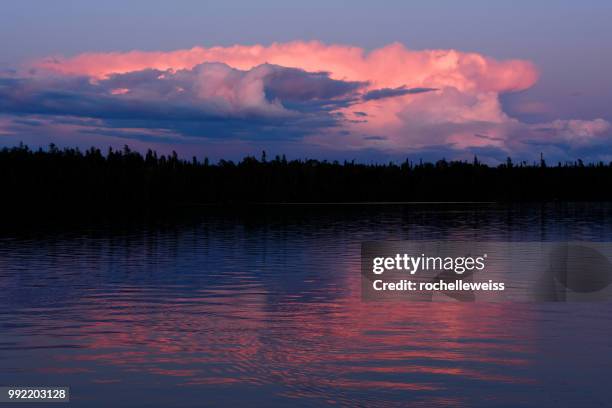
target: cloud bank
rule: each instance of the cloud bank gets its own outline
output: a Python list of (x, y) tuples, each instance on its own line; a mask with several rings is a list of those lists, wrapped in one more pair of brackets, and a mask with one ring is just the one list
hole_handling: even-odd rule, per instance
[(202, 48), (164, 52), (87, 53), (71, 57), (46, 58), (29, 63), (21, 72), (0, 76), (0, 112), (4, 115), (2, 135), (24, 132), (25, 120), (42, 121), (50, 134), (57, 126), (83, 140), (92, 135), (176, 144), (207, 145), (211, 140), (238, 143), (263, 141), (292, 142), (296, 149), (344, 152), (349, 157), (355, 152), (375, 151), (398, 157), (437, 151), (446, 157), (465, 158), (477, 152), (493, 160), (502, 160), (508, 155), (529, 158), (541, 150), (560, 159), (572, 159), (577, 153), (606, 158), (610, 152), (600, 147), (610, 145), (610, 123), (602, 119), (591, 120), (559, 119), (548, 123), (527, 124), (509, 116), (503, 111), (499, 96), (531, 88), (538, 80), (538, 71), (530, 61), (516, 60), (499, 61), (480, 54), (448, 50), (411, 50), (397, 43), (369, 51), (356, 47), (309, 42), (292, 42), (282, 44)]
[(335, 111), (354, 103), (365, 84), (360, 82), (333, 80), (324, 72), (307, 72), (301, 69), (265, 64), (243, 71), (218, 62), (206, 62), (187, 69), (163, 71), (149, 68), (125, 73), (113, 73), (99, 79), (81, 75), (39, 76), (0, 79), (0, 111), (17, 115), (43, 115), (53, 117), (74, 117), (103, 120), (108, 127), (167, 129), (189, 136), (210, 138), (231, 137), (267, 138), (280, 136), (282, 130), (284, 137), (295, 137), (337, 126), (338, 118)]

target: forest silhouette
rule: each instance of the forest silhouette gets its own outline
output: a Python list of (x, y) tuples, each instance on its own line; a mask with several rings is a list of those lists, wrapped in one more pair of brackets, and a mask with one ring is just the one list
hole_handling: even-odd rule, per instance
[(263, 151), (260, 158), (246, 157), (238, 162), (223, 160), (213, 164), (207, 159), (182, 160), (175, 152), (169, 155), (159, 155), (150, 149), (144, 156), (126, 146), (121, 150), (110, 149), (105, 153), (93, 147), (85, 151), (74, 148), (60, 149), (53, 144), (47, 149), (33, 150), (22, 144), (16, 147), (0, 149), (0, 180), (2, 187), (2, 207), (16, 212), (29, 211), (83, 212), (100, 211), (110, 212), (209, 204), (393, 202), (530, 202), (557, 201), (612, 201), (612, 163), (584, 163), (580, 161), (549, 165), (542, 159), (534, 163), (513, 163), (511, 159), (495, 167), (480, 163), (476, 157), (470, 162), (440, 160), (434, 163), (406, 161), (402, 163), (372, 164), (305, 159), (288, 161), (283, 155), (269, 159)]

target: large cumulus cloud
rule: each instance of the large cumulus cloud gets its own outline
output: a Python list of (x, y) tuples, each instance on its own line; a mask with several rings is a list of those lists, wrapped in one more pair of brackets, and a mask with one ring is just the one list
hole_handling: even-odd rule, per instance
[(100, 119), (109, 127), (173, 129), (182, 134), (209, 138), (226, 137), (248, 137), (261, 138), (277, 136), (294, 137), (336, 126), (342, 117), (337, 110), (355, 103), (359, 96), (359, 92), (366, 84), (361, 82), (334, 80), (325, 72), (309, 72), (299, 69), (263, 64), (248, 70), (240, 70), (218, 62), (205, 62), (190, 68), (163, 71), (151, 68), (123, 73), (113, 73), (99, 79), (81, 75), (52, 75), (0, 78), (0, 112), (20, 115), (65, 116)]
[(500, 102), (500, 95), (527, 89), (535, 84), (539, 74), (532, 62), (519, 60), (500, 61), (479, 54), (447, 50), (413, 51), (397, 43), (367, 52), (361, 48), (312, 42), (294, 42), (267, 46), (198, 47), (170, 52), (87, 53), (68, 58), (56, 57), (35, 61), (20, 73), (0, 80), (0, 112), (19, 116), (38, 115), (58, 123), (59, 116), (95, 120), (95, 126), (82, 128), (80, 132), (145, 137), (162, 137), (166, 140), (198, 139), (249, 140), (299, 140), (302, 145), (337, 151), (377, 151), (397, 155), (437, 151), (458, 157), (479, 153), (498, 159), (505, 155), (529, 156), (542, 149), (562, 158), (585, 152), (593, 157), (607, 155), (606, 150), (589, 148), (609, 144), (610, 123), (602, 119), (590, 120), (562, 119), (529, 125), (507, 115)]

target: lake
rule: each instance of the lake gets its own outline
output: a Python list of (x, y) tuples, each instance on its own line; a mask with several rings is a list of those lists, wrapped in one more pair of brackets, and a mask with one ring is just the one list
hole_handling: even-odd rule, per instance
[(3, 229), (0, 236), (0, 385), (71, 386), (71, 407), (334, 406), (430, 406), (477, 407), (609, 406), (612, 396), (612, 303), (508, 303), (362, 302), (360, 288), (360, 244), (369, 240), (563, 241), (612, 241), (612, 204), (497, 205), (493, 204), (407, 204), (403, 205), (297, 205), (238, 208), (204, 208), (161, 219), (87, 222), (78, 227), (61, 225)]

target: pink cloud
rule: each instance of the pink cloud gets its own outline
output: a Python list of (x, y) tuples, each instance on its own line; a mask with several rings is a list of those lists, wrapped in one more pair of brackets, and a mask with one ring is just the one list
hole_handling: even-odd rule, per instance
[(603, 119), (587, 120), (562, 120), (558, 119), (550, 123), (550, 128), (554, 131), (557, 136), (562, 137), (568, 140), (583, 139), (590, 139), (604, 134), (612, 128), (611, 124)]
[[(314, 114), (296, 110), (289, 99), (299, 96), (310, 101), (327, 102), (328, 93), (312, 91), (317, 83), (328, 90), (338, 86), (348, 86), (343, 95), (360, 92), (361, 98), (354, 98), (348, 103), (327, 106), (325, 113), (341, 120), (330, 120), (301, 135), (306, 144), (334, 150), (357, 150), (371, 148), (392, 153), (439, 146), (446, 146), (453, 149), (493, 148), (509, 152), (529, 152), (528, 142), (533, 140), (581, 145), (610, 132), (610, 123), (602, 119), (590, 120), (559, 120), (543, 124), (529, 125), (509, 116), (503, 109), (499, 99), (501, 94), (526, 90), (537, 82), (539, 74), (533, 63), (523, 60), (498, 60), (481, 54), (449, 50), (411, 50), (398, 43), (368, 51), (358, 47), (298, 41), (268, 45), (237, 45), (229, 47), (194, 48), (167, 52), (139, 52), (87, 53), (74, 56), (49, 58), (33, 62), (28, 68), (34, 68), (34, 76), (89, 77), (93, 84), (123, 80), (108, 92), (115, 97), (151, 100), (153, 89), (156, 103), (187, 102), (198, 108), (206, 106), (216, 112), (242, 118), (251, 115), (280, 118), (293, 118), (299, 122), (307, 114), (311, 121)], [(134, 80), (117, 74), (135, 74), (148, 68), (163, 72), (158, 79), (170, 78), (179, 84), (171, 91), (149, 82), (144, 86)], [(538, 103), (524, 106), (524, 111), (540, 111), (546, 107)], [(298, 78), (280, 68), (298, 68), (305, 73)], [(269, 90), (278, 84), (277, 88), (283, 97), (271, 95)], [(329, 73), (329, 77), (317, 78), (319, 72)], [(282, 80), (278, 75), (289, 75)], [(199, 136), (210, 137), (208, 133)]]
[(584, 120), (569, 119), (571, 120), (558, 119), (550, 122), (526, 126), (522, 129), (522, 134), (527, 135), (530, 140), (545, 146), (547, 144), (565, 144), (579, 149), (592, 147), (595, 150), (601, 150), (596, 146), (609, 142), (612, 129), (612, 124), (604, 119)]
[(305, 42), (275, 43), (269, 46), (259, 45), (203, 48), (199, 47), (168, 52), (154, 52), (134, 51), (122, 53), (86, 53), (69, 58), (57, 57), (35, 62), (34, 67), (63, 74), (82, 75), (101, 78), (113, 73), (124, 73), (150, 68), (162, 70), (190, 69), (204, 62), (221, 62), (242, 70), (248, 70), (265, 63), (297, 68), (312, 72), (328, 71), (334, 79), (357, 81), (370, 81), (372, 88), (408, 86), (452, 87), (462, 90), (476, 90), (502, 93), (527, 89), (537, 81), (538, 73), (532, 62), (521, 60), (500, 61), (475, 53), (466, 53), (455, 50), (432, 50), (414, 51), (396, 43), (367, 52), (363, 48), (340, 45), (328, 45), (315, 41)]

